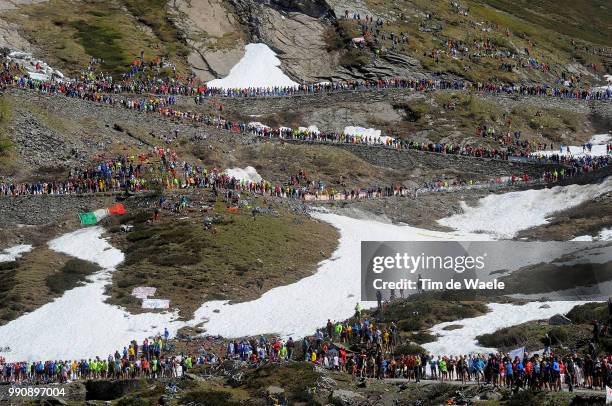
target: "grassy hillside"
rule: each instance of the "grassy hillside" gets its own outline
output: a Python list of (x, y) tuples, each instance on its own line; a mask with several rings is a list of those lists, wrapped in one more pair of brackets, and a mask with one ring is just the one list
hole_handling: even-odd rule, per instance
[(436, 142), (444, 139), (454, 142), (460, 142), (475, 134), (476, 128), (485, 126), (495, 129), (496, 137), (475, 137), (475, 141), (482, 145), (487, 145), (494, 148), (500, 148), (499, 138), (520, 130), (522, 141), (528, 140), (535, 145), (539, 143), (565, 142), (569, 139), (586, 139), (593, 132), (587, 116), (568, 109), (548, 108), (525, 103), (512, 105), (504, 104), (499, 101), (476, 94), (466, 94), (462, 92), (433, 93), (430, 97), (394, 106), (406, 110), (406, 119), (396, 126), (388, 128), (389, 133), (399, 136), (411, 136), (415, 132), (427, 132), (428, 139)]
[(560, 350), (555, 352), (562, 353), (584, 347), (588, 344), (588, 341), (591, 337), (591, 330), (589, 324), (573, 324), (562, 326), (551, 326), (544, 322), (533, 321), (518, 325), (501, 329), (489, 334), (480, 335), (476, 337), (480, 345), (487, 347), (496, 348), (504, 351), (508, 351), (525, 346), (527, 351), (537, 351), (543, 349), (545, 335), (548, 334), (551, 339), (554, 348), (565, 347), (566, 351)]
[(479, 0), (480, 3), (485, 4), (513, 15), (535, 25), (543, 27), (558, 33), (578, 39), (609, 47), (612, 36), (612, 6), (608, 0), (515, 0), (511, 1), (499, 0)]
[(166, 13), (166, 0), (140, 2), (129, 0), (112, 0), (104, 2), (60, 0), (51, 1), (22, 6), (17, 10), (9, 12), (8, 16), (18, 23), (24, 36), (45, 53), (44, 57), (53, 65), (62, 67), (72, 74), (87, 66), (92, 57), (103, 59), (100, 66), (103, 71), (118, 75), (126, 71), (129, 64), (144, 51), (146, 61), (159, 56), (165, 57), (177, 65), (179, 72), (185, 71), (186, 46), (179, 38), (178, 32)]
[[(143, 222), (150, 217), (150, 213), (127, 217), (121, 221), (135, 224), (135, 230), (127, 235), (117, 233), (116, 242), (123, 245), (122, 249), (126, 254), (125, 261), (113, 275), (113, 284), (110, 290), (112, 301), (134, 311), (140, 309), (140, 301), (131, 295), (132, 289), (138, 286), (150, 286), (158, 288), (155, 297), (170, 299), (172, 308), (179, 308), (182, 316), (187, 318), (206, 300), (223, 299), (238, 301), (255, 299), (271, 288), (295, 282), (315, 271), (318, 263), (330, 256), (337, 244), (337, 232), (329, 225), (280, 209), (274, 214), (259, 214), (254, 218), (248, 208), (230, 214), (222, 204), (215, 204), (213, 197), (210, 210), (203, 212), (192, 212), (174, 216), (164, 213), (161, 222), (150, 224)], [(203, 224), (206, 218), (215, 219), (211, 229), (206, 229)], [(262, 199), (252, 202), (253, 206), (269, 207)]]
[[(507, 81), (546, 81), (559, 78), (563, 72), (570, 74), (567, 66), (575, 61), (584, 64), (596, 63), (601, 68), (609, 58), (592, 49), (608, 44), (612, 29), (610, 18), (612, 12), (608, 1), (557, 2), (549, 0), (530, 1), (472, 0), (457, 2), (414, 0), (402, 0), (390, 3), (384, 0), (367, 0), (366, 5), (374, 14), (383, 18), (385, 22), (379, 33), (370, 38), (374, 43), (373, 48), (384, 49), (414, 57), (430, 72), (450, 73), (476, 81), (484, 81), (492, 79)], [(507, 52), (517, 55), (523, 62), (530, 58), (550, 66), (550, 71), (533, 68), (520, 67), (519, 59), (499, 56)], [(348, 38), (362, 35), (358, 22), (349, 20), (342, 23), (342, 30)], [(344, 64), (360, 63), (364, 57), (370, 54), (369, 50), (359, 52), (353, 49), (345, 57)], [(463, 56), (452, 55), (449, 41), (459, 45), (456, 49), (470, 48)], [(399, 41), (394, 46), (391, 34), (398, 38), (407, 37), (407, 41)], [(512, 70), (501, 69), (502, 62), (514, 65)]]
[(12, 119), (12, 109), (10, 104), (4, 96), (0, 96), (0, 172), (9, 172), (12, 166), (13, 154), (13, 144), (9, 136), (8, 127)]

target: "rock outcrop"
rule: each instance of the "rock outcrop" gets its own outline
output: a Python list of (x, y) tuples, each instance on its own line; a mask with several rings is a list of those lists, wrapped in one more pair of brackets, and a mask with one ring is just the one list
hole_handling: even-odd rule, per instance
[(183, 33), (190, 50), (188, 61), (194, 73), (202, 80), (209, 80), (227, 75), (232, 67), (238, 62), (244, 53), (245, 35), (236, 15), (226, 5), (222, 0), (175, 0), (169, 4), (168, 10), (176, 24)]

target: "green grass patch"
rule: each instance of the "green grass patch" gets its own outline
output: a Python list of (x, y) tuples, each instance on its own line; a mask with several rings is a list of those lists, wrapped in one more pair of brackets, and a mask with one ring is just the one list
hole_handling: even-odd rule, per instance
[(102, 66), (103, 70), (112, 70), (123, 69), (131, 63), (131, 57), (123, 52), (121, 41), (123, 36), (114, 26), (98, 22), (89, 23), (84, 20), (71, 22), (71, 27), (77, 31), (76, 36), (83, 47), (88, 54), (103, 59)]
[(415, 343), (405, 343), (400, 345), (399, 345), (395, 348), (394, 353), (396, 355), (408, 355), (427, 354), (427, 352), (424, 348), (419, 345)]
[(5, 96), (0, 96), (0, 171), (4, 171), (8, 169), (13, 157), (13, 143), (8, 133), (8, 127), (12, 120), (12, 109), (11, 105)]
[(606, 303), (601, 303), (593, 302), (580, 305), (576, 306), (569, 311), (566, 316), (574, 323), (579, 324), (588, 324), (594, 321), (606, 321), (609, 317), (608, 309)]
[[(17, 317), (19, 309), (15, 309), (15, 306), (18, 302), (19, 297), (14, 294), (10, 294), (15, 283), (16, 268), (18, 266), (16, 261), (11, 261), (0, 264), (0, 279), (2, 282), (0, 285), (0, 325), (1, 325)], [(17, 298), (17, 301), (13, 300)]]
[(76, 74), (86, 66), (92, 57), (102, 58), (101, 70), (117, 76), (127, 71), (130, 63), (144, 51), (146, 62), (158, 56), (166, 57), (176, 64), (179, 73), (186, 71), (186, 45), (179, 36), (173, 23), (166, 15), (165, 1), (138, 2), (127, 0), (112, 0), (105, 2), (74, 2), (67, 0), (50, 0), (50, 1), (20, 6), (17, 10), (9, 11), (9, 15), (21, 26), (24, 36), (41, 50), (49, 63), (63, 69), (68, 73)]
[(46, 280), (46, 284), (52, 293), (57, 294), (61, 294), (78, 286), (85, 282), (86, 278), (101, 269), (95, 264), (79, 259), (74, 258), (67, 261), (65, 265), (56, 273), (47, 276)]
[[(73, 284), (68, 284), (62, 277), (64, 273), (58, 270), (63, 268), (70, 258), (50, 250), (46, 247), (36, 247), (30, 252), (26, 253), (15, 261), (8, 262), (0, 264), (0, 326), (26, 313), (34, 310), (47, 303), (65, 291), (60, 284), (53, 285), (54, 291), (46, 284), (53, 276), (57, 276), (67, 283), (63, 285), (69, 289)], [(64, 269), (68, 272), (73, 272), (74, 263)]]
[[(427, 99), (423, 98), (394, 105), (396, 109), (403, 110), (404, 119), (398, 126), (405, 135), (420, 131), (427, 131), (429, 140), (436, 142), (444, 138), (453, 142), (461, 142), (467, 137), (474, 137), (476, 128), (484, 126), (494, 128), (496, 137), (478, 137), (476, 143), (498, 148), (500, 147), (499, 137), (520, 130), (522, 140), (528, 140), (534, 144), (567, 142), (569, 138), (578, 139), (589, 131), (590, 126), (589, 117), (569, 109), (551, 108), (542, 108), (535, 104), (524, 104), (513, 106), (505, 105), (490, 97), (485, 97), (476, 93), (469, 94), (464, 92), (435, 92)], [(457, 136), (458, 131), (463, 134)]]
[[(242, 165), (250, 165), (256, 168), (263, 178), (273, 182), (286, 182), (288, 176), (298, 173), (303, 170), (307, 172), (312, 180), (324, 179), (331, 186), (341, 188), (337, 185), (341, 176), (348, 187), (367, 184), (381, 184), (381, 178), (387, 179), (386, 175), (397, 175), (368, 163), (350, 152), (343, 149), (331, 146), (267, 143), (259, 143), (242, 149), (237, 160)], [(284, 124), (296, 127), (301, 124), (296, 122)], [(206, 160), (207, 156), (202, 154), (201, 159)]]
[(120, 0), (121, 2), (137, 20), (151, 29), (164, 48), (166, 55), (179, 55), (184, 58), (188, 53), (187, 47), (180, 38), (177, 28), (169, 16), (167, 10), (168, 0), (150, 0), (146, 1), (130, 0)]
[(429, 328), (436, 324), (456, 320), (475, 317), (486, 313), (489, 310), (484, 302), (472, 301), (446, 300), (437, 298), (415, 296), (402, 300), (397, 300), (391, 303), (384, 311), (375, 313), (375, 316), (383, 322), (389, 322), (394, 321), (400, 330), (407, 332), (418, 331)]
[(510, 2), (502, 0), (481, 0), (480, 2), (504, 11), (523, 21), (528, 22), (536, 26), (571, 37), (603, 45), (609, 44), (609, 40), (612, 36), (612, 27), (609, 22), (612, 18), (612, 8), (609, 2), (604, 0), (515, 0)]
[[(152, 286), (157, 288), (156, 297), (171, 299), (171, 305), (179, 308), (183, 317), (187, 317), (206, 300), (216, 299), (245, 300), (255, 299), (272, 287), (291, 283), (311, 274), (316, 268), (318, 263), (329, 256), (337, 244), (337, 232), (329, 225), (281, 210), (278, 215), (264, 214), (253, 217), (247, 208), (234, 213), (228, 213), (224, 205), (216, 205), (213, 210), (203, 215), (192, 216), (186, 220), (179, 221), (174, 218), (168, 218), (157, 224), (135, 223), (135, 231), (119, 236), (126, 254), (124, 262), (113, 275), (112, 301), (135, 311), (139, 309), (139, 302), (130, 295), (132, 288), (138, 286)], [(206, 229), (203, 224), (204, 218), (214, 218), (213, 229)], [(148, 216), (134, 215), (133, 219), (144, 218)], [(129, 222), (129, 217), (122, 220)]]
[[(401, 43), (396, 46), (395, 52), (408, 55), (418, 60), (429, 72), (458, 75), (475, 82), (498, 81), (515, 82), (529, 80), (541, 83), (557, 79), (567, 68), (568, 64), (578, 61), (586, 65), (592, 63), (603, 66), (607, 58), (580, 49), (585, 46), (591, 47), (608, 44), (612, 29), (609, 23), (612, 13), (610, 3), (603, 0), (592, 1), (580, 0), (579, 5), (563, 0), (560, 4), (551, 0), (521, 0), (514, 2), (502, 0), (466, 0), (460, 3), (463, 9), (470, 9), (467, 16), (456, 12), (450, 2), (434, 2), (423, 0), (400, 0), (393, 3), (377, 0), (366, 0), (367, 7), (386, 21), (381, 31), (385, 33), (392, 32), (397, 35), (406, 34), (409, 39), (407, 44)], [(501, 61), (493, 56), (474, 56), (478, 51), (473, 43), (486, 40), (498, 50), (522, 54), (527, 47), (531, 56), (550, 65), (551, 71), (530, 70), (520, 67), (511, 73), (500, 69)], [(455, 59), (448, 53), (446, 41), (450, 39), (463, 41), (468, 47), (471, 58)], [(380, 38), (377, 47), (392, 49), (392, 40), (388, 36), (384, 39)], [(353, 30), (357, 29), (359, 22), (351, 20), (342, 22)], [(431, 57), (432, 50), (440, 50), (438, 58)], [(403, 14), (404, 18), (384, 18), (391, 14), (395, 16)], [(511, 37), (505, 34), (506, 27), (511, 31)], [(431, 15), (430, 20), (423, 17), (424, 13)], [(580, 47), (575, 49), (574, 40)], [(515, 64), (516, 60), (505, 60)]]
[(480, 345), (487, 347), (495, 348), (506, 351), (525, 346), (528, 351), (544, 349), (545, 335), (548, 334), (551, 339), (553, 347), (565, 347), (565, 351), (572, 351), (586, 346), (591, 336), (591, 330), (589, 325), (583, 324), (574, 324), (558, 326), (552, 326), (545, 322), (532, 321), (518, 325), (500, 329), (493, 333), (481, 335), (476, 337)]

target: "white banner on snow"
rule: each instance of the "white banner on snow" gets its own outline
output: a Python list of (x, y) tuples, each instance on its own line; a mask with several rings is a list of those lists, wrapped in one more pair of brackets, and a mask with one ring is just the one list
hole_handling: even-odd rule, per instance
[(168, 309), (171, 302), (167, 299), (143, 299), (142, 306), (143, 309)]
[(133, 296), (140, 299), (145, 299), (150, 296), (154, 295), (156, 291), (156, 287), (134, 287), (132, 291), (132, 296)]

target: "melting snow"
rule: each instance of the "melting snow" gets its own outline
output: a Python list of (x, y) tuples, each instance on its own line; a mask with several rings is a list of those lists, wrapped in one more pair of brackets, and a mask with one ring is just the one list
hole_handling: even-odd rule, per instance
[(368, 137), (373, 138), (374, 142), (381, 143), (385, 143), (389, 140), (393, 140), (392, 137), (385, 136), (381, 136), (381, 130), (377, 130), (373, 128), (369, 128), (350, 126), (346, 126), (343, 133), (347, 135), (351, 135), (361, 137)]
[(298, 84), (285, 75), (280, 68), (281, 63), (274, 52), (267, 45), (260, 43), (255, 44), (249, 44), (245, 46), (245, 54), (239, 62), (233, 67), (225, 78), (221, 79), (216, 79), (208, 82), (208, 86), (214, 88), (232, 89), (233, 88), (253, 88), (283, 86), (286, 87), (298, 86)]
[[(495, 352), (496, 349), (483, 347), (478, 344), (475, 336), (492, 333), (502, 328), (508, 327), (535, 320), (547, 319), (558, 313), (565, 314), (575, 306), (586, 303), (581, 301), (546, 301), (547, 306), (542, 308), (543, 302), (531, 302), (521, 305), (492, 303), (487, 305), (491, 311), (483, 316), (442, 323), (435, 326), (431, 329), (431, 333), (438, 336), (438, 341), (424, 344), (424, 348), (435, 355), (463, 355), (475, 353), (486, 353)], [(452, 330), (443, 330), (448, 325), (461, 325), (463, 328)]]
[(612, 178), (608, 177), (602, 184), (559, 186), (550, 189), (530, 190), (501, 194), (497, 195), (493, 194), (481, 199), (476, 207), (471, 207), (462, 201), (463, 213), (439, 220), (440, 224), (465, 232), (483, 232), (499, 238), (512, 238), (520, 231), (547, 223), (547, 218), (553, 213), (573, 207), (590, 200), (602, 194), (612, 191)]
[[(313, 213), (314, 217), (332, 224), (340, 231), (339, 245), (332, 258), (320, 263), (317, 273), (292, 284), (275, 288), (267, 292), (260, 298), (253, 301), (234, 304), (230, 304), (226, 301), (215, 301), (207, 302), (195, 313), (195, 321), (206, 320), (205, 328), (209, 334), (235, 337), (265, 333), (276, 333), (286, 336), (297, 336), (310, 335), (329, 318), (333, 320), (343, 320), (353, 315), (354, 307), (360, 296), (360, 258), (358, 254), (361, 242), (370, 240), (393, 241), (433, 241), (460, 240), (464, 241), (485, 240), (486, 236), (470, 234), (450, 233), (430, 231), (408, 226), (394, 225), (368, 220), (360, 220), (334, 214), (322, 213)], [(373, 306), (372, 302), (362, 302), (363, 307)]]
[(0, 263), (13, 261), (22, 256), (22, 254), (26, 253), (32, 250), (32, 245), (26, 245), (18, 245), (4, 249), (0, 255)]
[(612, 140), (612, 135), (604, 133), (605, 134), (597, 134), (592, 137), (588, 142), (594, 145), (604, 145), (608, 143)]
[(13, 51), (9, 53), (8, 59), (23, 66), (26, 70), (31, 79), (43, 81), (47, 81), (53, 79), (53, 78), (62, 80), (65, 76), (60, 71), (53, 68), (43, 61), (37, 59), (30, 53), (18, 51)]
[(56, 251), (98, 264), (105, 269), (94, 275), (88, 283), (64, 293), (62, 297), (0, 327), (0, 347), (9, 347), (10, 351), (2, 354), (8, 360), (69, 359), (96, 356), (106, 357), (111, 353), (122, 348), (133, 339), (141, 341), (152, 334), (162, 331), (167, 326), (172, 335), (182, 326), (181, 322), (172, 322), (178, 315), (167, 313), (149, 313), (132, 315), (116, 306), (105, 303), (106, 297), (104, 293), (105, 287), (110, 281), (110, 274), (125, 256), (101, 237), (103, 231), (101, 227), (92, 227), (78, 230), (64, 235), (50, 242), (49, 247)]
[(250, 182), (261, 182), (262, 178), (254, 167), (250, 166), (245, 167), (247, 168), (237, 168), (227, 169), (225, 172), (228, 176), (233, 177), (239, 180)]
[(538, 151), (535, 152), (531, 155), (540, 156), (550, 156), (552, 155), (569, 156), (577, 157), (590, 156), (594, 157), (607, 155), (607, 144), (612, 138), (609, 134), (596, 134), (587, 142), (593, 145), (591, 151), (590, 151), (582, 146), (563, 146), (556, 150)]
[(587, 241), (585, 242), (594, 241), (611, 241), (612, 239), (612, 228), (604, 228), (599, 232), (597, 236), (593, 237), (589, 235), (579, 236), (570, 241)]

